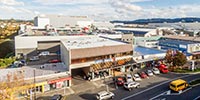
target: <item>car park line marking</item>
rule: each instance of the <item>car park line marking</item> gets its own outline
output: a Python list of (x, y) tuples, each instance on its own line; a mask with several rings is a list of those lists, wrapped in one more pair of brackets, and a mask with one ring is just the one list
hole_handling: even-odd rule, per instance
[(131, 95), (124, 98), (121, 99), (124, 100), (125, 100), (138, 95), (150, 90), (162, 85), (167, 83), (173, 80), (186, 77), (192, 76), (194, 74), (191, 74), (187, 75), (175, 78), (164, 82), (156, 85), (147, 89), (144, 90)]
[(152, 100), (160, 96), (165, 94), (167, 91), (164, 92), (151, 98), (148, 100)]

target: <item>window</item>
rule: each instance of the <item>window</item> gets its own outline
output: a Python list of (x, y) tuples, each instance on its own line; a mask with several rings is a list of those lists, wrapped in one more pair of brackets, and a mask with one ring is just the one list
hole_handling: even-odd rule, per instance
[(177, 87), (175, 85), (171, 84), (169, 85), (172, 86), (173, 88)]
[(179, 87), (184, 86), (185, 83), (183, 83), (181, 84), (176, 86)]

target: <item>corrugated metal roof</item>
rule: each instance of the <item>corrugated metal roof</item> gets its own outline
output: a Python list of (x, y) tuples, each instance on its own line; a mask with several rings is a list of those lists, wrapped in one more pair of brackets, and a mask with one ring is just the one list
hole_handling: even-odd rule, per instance
[(134, 46), (134, 51), (140, 54), (141, 55), (145, 55), (154, 54), (165, 53), (165, 51), (160, 50), (152, 48), (148, 48), (139, 46)]

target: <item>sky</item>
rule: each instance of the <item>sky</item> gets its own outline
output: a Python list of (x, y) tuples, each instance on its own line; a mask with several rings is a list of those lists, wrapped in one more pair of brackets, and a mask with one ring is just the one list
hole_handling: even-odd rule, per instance
[(144, 19), (149, 18), (168, 18), (189, 17), (200, 17), (200, 0), (0, 0), (0, 19), (11, 19), (9, 18), (19, 19), (32, 20), (35, 16), (43, 14), (57, 14), (61, 15), (78, 16), (87, 16), (95, 20), (105, 21), (118, 20), (132, 20), (144, 18)]

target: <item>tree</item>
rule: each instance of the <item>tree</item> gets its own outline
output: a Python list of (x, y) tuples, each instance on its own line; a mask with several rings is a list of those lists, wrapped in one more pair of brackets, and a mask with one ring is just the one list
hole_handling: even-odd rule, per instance
[(171, 64), (169, 65), (178, 66), (184, 66), (182, 65), (186, 64), (187, 60), (186, 56), (184, 54), (177, 50), (176, 51), (172, 50), (168, 50), (166, 53), (165, 59), (167, 63)]
[(15, 94), (19, 94), (22, 90), (24, 88), (21, 88), (25, 85), (24, 76), (24, 75), (22, 71), (18, 71), (20, 72), (16, 72), (7, 74), (6, 78), (4, 79), (6, 80), (1, 80), (0, 85), (0, 100), (15, 100)]
[(166, 54), (165, 59), (167, 63), (171, 64), (173, 60), (173, 56), (172, 53), (173, 55), (173, 50), (169, 49), (170, 50), (167, 50)]
[(178, 51), (176, 51), (176, 55), (174, 55), (173, 59), (174, 57), (173, 61), (173, 65), (176, 66), (184, 66), (182, 65), (186, 64), (187, 60), (186, 56), (182, 53)]

